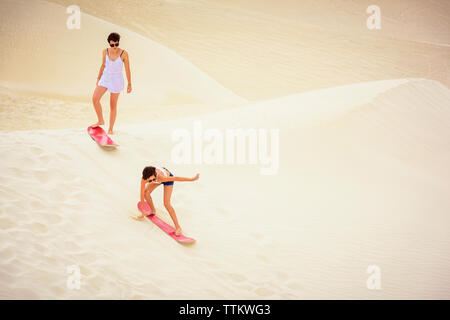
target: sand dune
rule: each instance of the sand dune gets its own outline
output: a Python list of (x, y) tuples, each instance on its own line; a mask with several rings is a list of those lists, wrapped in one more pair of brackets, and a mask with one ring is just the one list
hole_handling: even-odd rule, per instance
[(221, 85), (194, 66), (188, 61), (162, 45), (120, 26), (107, 22), (83, 12), (81, 14), (81, 28), (73, 30), (67, 29), (66, 22), (69, 16), (66, 12), (66, 7), (43, 1), (5, 1), (0, 2), (0, 26), (2, 30), (0, 40), (4, 43), (13, 43), (0, 53), (0, 80), (4, 86), (36, 93), (41, 93), (55, 97), (62, 97), (90, 103), (90, 98), (93, 92), (101, 63), (102, 51), (107, 46), (106, 37), (113, 31), (122, 34), (121, 46), (130, 53), (132, 80), (134, 92), (128, 96), (124, 91), (120, 103), (125, 106), (138, 106), (145, 108), (170, 104), (201, 103), (233, 103), (246, 101)]
[(114, 0), (51, 0), (65, 6), (78, 4), (83, 11), (127, 28), (171, 48), (228, 88), (251, 101), (280, 97), (290, 94), (360, 82), (401, 78), (429, 78), (450, 86), (448, 62), (450, 58), (449, 48), (441, 45), (450, 43), (450, 23), (446, 14), (449, 10), (449, 2), (445, 0), (424, 1), (418, 0), (377, 1), (382, 14), (382, 29), (374, 31), (366, 28), (367, 6), (375, 4), (367, 1), (325, 0), (253, 0), (151, 1), (137, 7), (134, 1)]
[[(65, 97), (26, 92), (8, 87), (0, 86), (0, 130), (19, 130), (52, 129), (80, 128), (92, 123), (96, 117), (91, 102), (87, 102), (87, 100), (79, 101)], [(146, 107), (129, 105), (125, 105), (119, 100), (117, 124), (130, 123), (151, 123), (155, 121), (182, 118), (187, 114), (196, 115), (239, 106), (240, 104), (226, 102), (208, 103), (190, 103), (180, 104), (158, 105)], [(105, 119), (109, 119), (109, 98), (107, 93), (102, 99), (103, 111)]]
[[(41, 130), (0, 132), (1, 163), (0, 272), (2, 298), (199, 298), (287, 299), (310, 298), (448, 298), (449, 275), (448, 194), (448, 145), (449, 89), (434, 81), (419, 79), (400, 79), (317, 91), (183, 119), (117, 126), (116, 138), (122, 147), (112, 151), (101, 149), (90, 140), (84, 130)], [(228, 121), (243, 120), (232, 123), (238, 128), (280, 128), (280, 166), (278, 174), (266, 176), (259, 174), (259, 165), (237, 165), (175, 164), (171, 162), (172, 134), (175, 128), (192, 128), (193, 121), (203, 121), (205, 128), (226, 129)], [(175, 183), (174, 204), (185, 232), (197, 239), (197, 244), (188, 247), (179, 245), (149, 222), (136, 222), (128, 217), (136, 212), (140, 171), (150, 163), (166, 165), (179, 175), (201, 174), (201, 179), (194, 183)], [(376, 291), (366, 289), (366, 267), (373, 264), (381, 267), (383, 278), (383, 290)], [(81, 290), (70, 290), (65, 287), (67, 265), (80, 265), (83, 277)], [(159, 216), (171, 222), (161, 203), (161, 189), (154, 194)], [(347, 101), (348, 92), (358, 92), (353, 100)], [(250, 118), (254, 108), (258, 110), (260, 116)]]
[[(293, 0), (282, 0), (277, 2), (269, 0), (229, 0), (225, 2), (220, 0), (202, 0), (206, 3), (214, 3), (251, 12), (259, 12), (281, 18), (300, 21), (327, 29), (336, 30), (353, 34), (371, 32), (361, 27), (365, 22), (363, 18), (367, 7), (372, 4), (365, 1), (327, 0), (305, 0), (301, 1)], [(399, 0), (394, 2), (389, 0), (380, 0), (375, 3), (380, 8), (383, 21), (380, 33), (384, 37), (414, 41), (432, 42), (436, 44), (448, 44), (450, 39), (450, 23), (446, 17), (446, 13), (450, 8), (450, 4), (446, 1), (431, 1), (415, 0)]]
[[(380, 1), (387, 21), (379, 35), (359, 30), (361, 3), (342, 1), (284, 1), (285, 7), (266, 1), (149, 1), (137, 6), (133, 1), (0, 1), (0, 38), (6, 47), (0, 55), (0, 299), (337, 299), (448, 299), (450, 282), (449, 189), (450, 92), (448, 86), (448, 22), (442, 14), (449, 5), (439, 0), (429, 6), (415, 0), (404, 11), (405, 2)], [(88, 136), (85, 128), (94, 118), (90, 100), (107, 34), (115, 30), (122, 35), (121, 45), (131, 53), (134, 93), (121, 96), (114, 138), (121, 146), (113, 150), (99, 148)], [(175, 242), (149, 221), (138, 222), (128, 217), (137, 213), (139, 181), (144, 165), (164, 165), (179, 176), (191, 176), (200, 171), (201, 179), (194, 183), (176, 183), (172, 200), (185, 234), (198, 239), (194, 245), (184, 246)], [(262, 139), (256, 163), (213, 163), (211, 138), (223, 139), (231, 128), (266, 133), (278, 132), (279, 149)], [(193, 135), (200, 124), (200, 147), (193, 141), (191, 163), (176, 163), (174, 133), (185, 132)], [(65, 5), (79, 4), (82, 10), (82, 29), (67, 30)], [(369, 290), (366, 285), (368, 265), (380, 267), (382, 290)], [(78, 266), (82, 274), (80, 290), (68, 288), (69, 267)], [(159, 217), (172, 223), (162, 203), (162, 188), (153, 193)], [(226, 153), (227, 144), (217, 145), (215, 156)], [(260, 154), (264, 147), (275, 156), (268, 161)], [(250, 145), (243, 156), (250, 159)], [(195, 162), (199, 153), (203, 161)]]

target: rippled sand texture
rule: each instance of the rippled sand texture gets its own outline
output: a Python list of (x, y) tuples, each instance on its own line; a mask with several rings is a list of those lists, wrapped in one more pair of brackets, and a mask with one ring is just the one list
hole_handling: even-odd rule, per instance
[[(190, 118), (144, 124), (118, 126), (116, 139), (122, 146), (114, 151), (103, 150), (90, 141), (83, 129), (61, 130), (4, 131), (0, 135), (2, 160), (0, 181), (1, 203), (1, 277), (3, 298), (271, 298), (448, 298), (449, 275), (448, 194), (448, 171), (444, 169), (450, 158), (447, 147), (449, 130), (444, 117), (448, 112), (449, 89), (435, 82), (426, 80), (399, 80), (389, 82), (371, 83), (304, 94)], [(190, 247), (180, 246), (149, 222), (136, 222), (128, 217), (136, 212), (139, 172), (147, 163), (170, 164), (171, 132), (176, 128), (191, 128), (194, 120), (202, 120), (206, 127), (225, 129), (229, 120), (249, 118), (257, 109), (261, 116), (236, 123), (243, 128), (281, 126), (280, 172), (273, 176), (261, 176), (256, 166), (169, 165), (179, 175), (201, 172), (201, 180), (192, 184), (175, 183), (174, 204), (186, 233), (199, 241)], [(383, 279), (381, 292), (366, 289), (366, 267), (374, 264), (381, 267)], [(66, 267), (74, 264), (80, 266), (83, 277), (81, 290), (66, 289)], [(162, 205), (162, 191), (157, 189), (154, 194), (158, 212), (166, 221), (171, 221)], [(344, 101), (350, 92), (360, 92), (352, 101)], [(337, 97), (342, 97), (343, 103), (333, 104)]]
[[(366, 31), (350, 32), (359, 22), (359, 5), (341, 1), (316, 1), (318, 10), (305, 0), (296, 12), (305, 19), (295, 21), (295, 2), (287, 1), (279, 8), (266, 1), (259, 7), (253, 1), (174, 1), (116, 2), (108, 9), (103, 1), (78, 1), (84, 12), (81, 31), (65, 30), (65, 1), (1, 1), (0, 6), (0, 40), (7, 45), (0, 53), (0, 299), (352, 299), (449, 299), (450, 275), (449, 191), (450, 171), (450, 94), (446, 64), (449, 57), (447, 20), (441, 16), (447, 2), (411, 1), (410, 14), (424, 12), (428, 18), (413, 26), (398, 18), (400, 3), (379, 2), (388, 9), (386, 27), (396, 31), (391, 39), (383, 33), (375, 37)], [(279, 169), (276, 175), (260, 175), (263, 163), (242, 165), (174, 164), (172, 158), (174, 129), (190, 129), (200, 120), (202, 126), (223, 133), (229, 128), (279, 129)], [(124, 36), (123, 43), (132, 58), (134, 93), (120, 96), (118, 117), (113, 138), (121, 146), (116, 149), (101, 149), (87, 136), (86, 127), (95, 119), (90, 100), (106, 33), (117, 30)], [(139, 181), (144, 165), (164, 165), (177, 175), (192, 176), (199, 171), (201, 180), (191, 183), (175, 182), (173, 204), (185, 233), (198, 241), (192, 245), (179, 245), (149, 221), (137, 222), (129, 217), (138, 213)], [(381, 290), (367, 289), (368, 267), (375, 264), (381, 271)], [(68, 288), (68, 267), (76, 265), (81, 271), (81, 289)], [(162, 187), (152, 193), (159, 217), (172, 223), (162, 203)], [(329, 20), (333, 7), (343, 13), (338, 22)], [(421, 25), (430, 26), (415, 38), (412, 32)], [(102, 100), (107, 119), (109, 96)]]
[[(279, 97), (283, 95), (357, 82), (409, 77), (425, 77), (450, 85), (450, 54), (448, 48), (450, 44), (450, 21), (447, 14), (450, 10), (450, 1), (406, 0), (357, 1), (339, 0), (217, 0), (137, 1), (109, 0), (51, 0), (62, 5), (78, 4), (83, 11), (127, 28), (169, 47), (190, 61), (229, 89), (250, 100)], [(376, 4), (381, 8), (382, 21), (381, 30), (373, 31), (366, 28), (367, 6)]]

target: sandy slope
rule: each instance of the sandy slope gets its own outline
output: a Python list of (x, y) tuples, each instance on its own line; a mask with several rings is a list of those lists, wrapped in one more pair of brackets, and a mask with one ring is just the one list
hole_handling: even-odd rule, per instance
[[(342, 0), (231, 0), (185, 0), (173, 1), (155, 0), (137, 3), (132, 0), (51, 0), (65, 6), (77, 3), (83, 11), (127, 28), (171, 48), (203, 70), (226, 87), (249, 100), (267, 99), (312, 90), (360, 82), (411, 77), (434, 79), (450, 87), (449, 68), (450, 23), (447, 14), (450, 3), (446, 0), (386, 0), (374, 2), (363, 0), (354, 1)], [(382, 29), (375, 31), (366, 29), (367, 6), (374, 4), (380, 5), (382, 17)]]
[[(130, 1), (94, 1), (54, 1), (65, 5), (79, 3), (84, 13), (81, 31), (69, 31), (65, 28), (66, 8), (48, 1), (0, 1), (0, 40), (7, 45), (0, 57), (0, 298), (87, 298), (186, 299), (237, 298), (249, 299), (348, 298), (449, 298), (450, 273), (449, 200), (449, 130), (448, 48), (442, 45), (448, 37), (447, 19), (440, 24), (445, 3), (436, 0), (431, 8), (414, 1), (408, 12), (415, 17), (426, 17), (417, 24), (394, 16), (403, 12), (400, 5), (381, 1), (388, 14), (387, 28), (397, 30), (395, 37), (366, 35), (364, 30), (349, 37), (358, 21), (356, 2), (301, 1), (303, 5), (272, 11), (268, 1), (257, 10), (251, 0), (244, 9), (239, 1), (151, 1), (137, 7)], [(207, 129), (278, 129), (280, 145), (277, 175), (260, 175), (263, 163), (238, 165), (196, 163), (176, 164), (172, 160), (174, 130), (189, 129), (199, 122)], [(105, 35), (114, 30), (120, 32), (134, 62), (133, 77), (135, 93), (121, 96), (115, 139), (122, 146), (115, 150), (102, 150), (88, 137), (85, 128), (94, 116), (89, 100), (97, 74)], [(136, 222), (128, 217), (135, 213), (142, 167), (150, 164), (165, 165), (178, 175), (191, 176), (200, 171), (201, 179), (194, 183), (176, 183), (172, 201), (185, 233), (198, 239), (194, 246), (180, 246), (150, 222)], [(382, 274), (382, 291), (367, 290), (368, 265), (380, 266)], [(66, 288), (68, 266), (79, 265), (83, 277), (80, 291)], [(162, 189), (154, 192), (158, 216), (171, 222), (162, 204)], [(406, 31), (422, 25), (431, 26), (417, 37)], [(269, 100), (247, 102), (227, 88), (249, 98), (274, 98)], [(290, 16), (298, 9), (308, 20), (297, 22)], [(336, 5), (343, 12), (335, 22), (330, 20)], [(306, 89), (330, 88), (300, 93)]]
[(19, 1), (5, 0), (0, 2), (0, 26), (1, 30), (0, 41), (12, 44), (0, 52), (0, 80), (4, 86), (23, 89), (36, 93), (42, 93), (56, 97), (60, 96), (90, 103), (90, 98), (93, 92), (101, 63), (102, 50), (107, 47), (106, 38), (111, 31), (119, 32), (122, 36), (121, 46), (130, 53), (132, 80), (134, 91), (132, 95), (122, 94), (121, 104), (127, 106), (138, 106), (148, 108), (157, 105), (212, 102), (217, 103), (227, 103), (244, 102), (245, 100), (237, 96), (171, 50), (141, 35), (114, 24), (106, 22), (83, 12), (81, 16), (81, 29), (69, 30), (66, 25), (67, 18), (66, 7), (43, 1)]
[[(79, 101), (51, 94), (47, 95), (40, 93), (33, 93), (6, 87), (0, 86), (0, 130), (17, 130), (50, 129), (78, 128), (86, 126), (94, 122), (96, 118), (95, 113), (91, 104), (85, 101)], [(184, 117), (188, 114), (193, 115), (211, 112), (218, 110), (241, 106), (241, 104), (223, 102), (211, 103), (195, 103), (160, 105), (145, 107), (126, 105), (119, 99), (117, 124), (130, 123), (149, 123), (160, 120), (167, 119), (173, 119)], [(109, 97), (106, 93), (102, 100), (104, 118), (109, 120)]]
[[(113, 152), (100, 149), (89, 138), (83, 130), (37, 130), (0, 133), (1, 162), (0, 269), (2, 298), (248, 298), (448, 298), (449, 275), (448, 194), (448, 149), (449, 89), (436, 82), (418, 79), (401, 79), (317, 91), (200, 116), (146, 124), (120, 125), (116, 137), (121, 147)], [(194, 121), (203, 121), (205, 128), (225, 129), (235, 119), (235, 128), (280, 128), (280, 165), (278, 174), (266, 176), (259, 174), (260, 165), (178, 165), (171, 163), (172, 133), (177, 128), (191, 129)], [(177, 174), (186, 176), (201, 172), (201, 179), (194, 183), (175, 183), (174, 204), (185, 232), (199, 240), (195, 245), (187, 247), (177, 244), (149, 222), (135, 222), (127, 216), (136, 213), (140, 170), (149, 163), (166, 165)], [(79, 264), (83, 275), (82, 289), (69, 291), (65, 286), (67, 265)], [(382, 291), (373, 291), (366, 289), (366, 267), (374, 264), (380, 266), (382, 273)], [(159, 215), (169, 221), (161, 202), (161, 189), (154, 192)], [(349, 92), (359, 92), (355, 100), (346, 101)], [(259, 111), (259, 117), (249, 118), (253, 107)]]
[(266, 0), (203, 0), (204, 3), (215, 3), (234, 8), (238, 7), (245, 10), (267, 14), (286, 19), (295, 20), (321, 27), (350, 33), (352, 34), (369, 32), (360, 26), (365, 23), (363, 18), (367, 7), (372, 4), (380, 7), (382, 19), (382, 28), (380, 32), (382, 36), (405, 40), (430, 42), (448, 46), (450, 38), (450, 22), (446, 17), (446, 13), (450, 8), (450, 4), (444, 0), (437, 1), (433, 0), (398, 0), (394, 2), (389, 0), (379, 0), (375, 3), (368, 1), (326, 0), (282, 0), (278, 1)]

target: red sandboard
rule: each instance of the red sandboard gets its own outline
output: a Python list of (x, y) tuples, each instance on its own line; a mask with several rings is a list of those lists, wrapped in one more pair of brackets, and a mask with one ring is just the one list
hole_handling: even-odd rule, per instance
[(104, 129), (99, 126), (94, 128), (90, 126), (89, 126), (87, 130), (92, 139), (97, 142), (99, 146), (115, 147), (119, 145), (115, 143), (114, 142), (109, 136), (108, 136), (104, 130)]
[[(175, 235), (175, 229), (162, 220), (157, 216), (154, 213), (150, 215), (145, 216), (154, 223), (165, 232), (174, 239), (179, 242), (186, 243), (190, 243), (195, 242), (195, 239), (187, 237), (183, 235), (179, 236)], [(150, 209), (149, 205), (145, 202), (145, 211), (149, 212), (151, 210)], [(139, 201), (137, 207), (138, 205), (138, 209), (142, 212), (142, 205), (140, 201)]]

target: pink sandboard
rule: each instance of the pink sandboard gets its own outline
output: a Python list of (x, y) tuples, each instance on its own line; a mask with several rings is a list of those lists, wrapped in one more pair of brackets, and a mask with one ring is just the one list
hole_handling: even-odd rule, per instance
[[(150, 215), (145, 216), (154, 223), (165, 232), (174, 239), (179, 242), (186, 243), (190, 243), (195, 242), (195, 239), (187, 237), (183, 235), (179, 236), (175, 235), (175, 229), (162, 220), (157, 216), (154, 213)], [(144, 203), (145, 207), (145, 211), (149, 212), (150, 210), (148, 203)], [(142, 205), (140, 201), (139, 201), (137, 207), (138, 205), (138, 209), (142, 212)]]
[(94, 128), (90, 126), (89, 126), (87, 130), (92, 139), (98, 143), (98, 145), (103, 146), (118, 146), (106, 133), (103, 128), (99, 126)]

